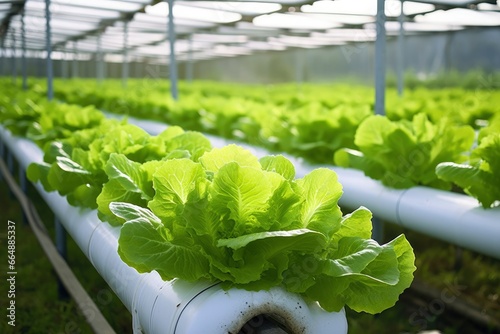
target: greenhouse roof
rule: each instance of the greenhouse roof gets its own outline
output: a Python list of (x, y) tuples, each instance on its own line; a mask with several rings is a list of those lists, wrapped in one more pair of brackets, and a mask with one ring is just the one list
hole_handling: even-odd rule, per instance
[[(258, 51), (285, 50), (291, 47), (312, 48), (375, 40), (377, 0), (293, 0), (267, 1), (261, 0), (219, 1), (180, 0), (174, 2), (173, 11), (176, 40), (175, 53), (178, 60), (188, 59), (187, 54), (193, 59), (203, 59), (251, 54)], [(121, 55), (126, 49), (129, 59), (140, 60), (146, 58), (163, 63), (168, 63), (168, 2), (145, 0), (53, 0), (50, 7), (51, 19), (51, 46), (61, 54), (54, 53), (54, 57), (63, 56), (89, 58), (100, 52), (106, 53), (106, 61), (120, 61), (124, 59)], [(473, 26), (500, 26), (500, 7), (498, 1), (456, 0), (413, 0), (403, 2), (403, 12), (405, 16), (404, 30), (409, 33), (422, 33), (458, 30)], [(0, 0), (0, 36), (3, 49), (11, 54), (23, 46), (23, 27), (25, 48), (33, 55), (40, 54), (46, 47), (46, 16), (45, 0)], [(400, 29), (401, 0), (385, 0), (386, 30), (388, 36), (398, 34)]]

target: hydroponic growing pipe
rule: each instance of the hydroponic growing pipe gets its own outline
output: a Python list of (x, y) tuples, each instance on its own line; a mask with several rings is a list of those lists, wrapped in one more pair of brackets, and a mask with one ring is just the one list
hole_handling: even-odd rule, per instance
[[(307, 163), (300, 159), (287, 156), (294, 164), (297, 178), (302, 177), (316, 168), (321, 167), (331, 168), (338, 174), (339, 180), (343, 187), (344, 193), (339, 202), (343, 206), (353, 209), (363, 205), (373, 212), (374, 216), (379, 218), (425, 234), (478, 252), (495, 258), (500, 259), (500, 207), (489, 209), (483, 209), (474, 198), (461, 194), (424, 187), (415, 187), (403, 190), (392, 189), (384, 186), (379, 182), (365, 176), (362, 171), (338, 167), (313, 165)], [(129, 122), (138, 125), (151, 134), (157, 134), (164, 130), (166, 125), (160, 122), (140, 120), (129, 117)], [(215, 136), (206, 135), (214, 147), (221, 147), (235, 142)], [(270, 154), (267, 150), (246, 144), (238, 143), (260, 157)]]
[[(160, 333), (193, 334), (204, 333), (217, 334), (238, 333), (242, 328), (255, 327), (264, 321), (264, 315), (269, 316), (286, 329), (287, 333), (300, 333), (319, 334), (324, 333), (343, 334), (347, 333), (347, 323), (344, 311), (331, 313), (325, 312), (315, 303), (307, 303), (299, 296), (277, 287), (267, 291), (252, 292), (238, 289), (224, 291), (219, 284), (206, 282), (190, 283), (181, 280), (163, 281), (156, 272), (140, 274), (121, 260), (117, 252), (117, 242), (120, 229), (99, 221), (96, 210), (87, 210), (70, 206), (64, 198), (55, 192), (49, 193), (45, 192), (39, 183), (35, 186), (86, 256), (132, 314), (134, 333)], [(31, 162), (43, 162), (43, 153), (34, 143), (27, 140), (14, 137), (0, 126), (0, 139), (15, 156), (24, 170)]]

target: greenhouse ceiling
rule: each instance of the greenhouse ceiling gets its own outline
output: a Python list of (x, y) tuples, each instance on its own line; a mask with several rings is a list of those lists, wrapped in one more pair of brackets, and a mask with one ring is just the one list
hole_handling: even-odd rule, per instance
[[(197, 1), (177, 0), (173, 6), (174, 28), (176, 40), (175, 55), (178, 60), (199, 59), (245, 55), (263, 51), (279, 51), (291, 48), (314, 48), (375, 40), (377, 0), (283, 0), (267, 2), (263, 0), (217, 1)], [(168, 2), (145, 0), (52, 0), (50, 6), (51, 42), (54, 59), (89, 59), (98, 54), (104, 54), (107, 62), (122, 62), (126, 53), (127, 59), (140, 61), (146, 59), (154, 62), (169, 63)], [(400, 0), (385, 0), (386, 35), (399, 35), (401, 8), (404, 14), (404, 32), (408, 34), (458, 30), (475, 26), (500, 26), (500, 10), (499, 1), (455, 0), (423, 0), (405, 1), (402, 9)], [(5, 55), (18, 55), (24, 44), (29, 56), (43, 57), (46, 46), (46, 0), (0, 0), (0, 41)]]

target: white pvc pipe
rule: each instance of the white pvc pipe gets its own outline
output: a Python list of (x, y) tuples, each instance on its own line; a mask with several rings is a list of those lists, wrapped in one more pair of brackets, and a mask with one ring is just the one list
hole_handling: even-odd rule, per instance
[[(289, 293), (278, 287), (265, 291), (253, 292), (239, 289), (223, 290), (218, 283), (203, 282), (191, 283), (180, 280), (165, 281), (155, 272), (140, 274), (121, 260), (117, 252), (119, 228), (99, 221), (96, 211), (69, 206), (65, 198), (55, 192), (47, 193), (38, 182), (35, 186), (47, 203), (86, 256), (132, 314), (134, 333), (159, 333), (194, 334), (203, 333), (218, 334), (237, 333), (244, 324), (255, 316), (265, 314), (273, 316), (294, 333), (320, 334), (324, 333), (343, 334), (347, 333), (347, 323), (344, 311), (330, 313), (323, 310), (315, 303), (307, 303), (297, 295)], [(26, 168), (31, 162), (43, 162), (43, 152), (31, 141), (14, 137), (0, 125), (0, 138), (15, 156), (22, 168)]]
[[(353, 209), (363, 205), (373, 212), (374, 216), (382, 219), (448, 242), (495, 258), (500, 259), (500, 207), (488, 209), (483, 209), (474, 198), (461, 194), (424, 187), (416, 187), (400, 190), (386, 187), (378, 181), (365, 176), (362, 171), (325, 165), (310, 165), (302, 159), (284, 154), (295, 166), (297, 178), (301, 178), (314, 169), (320, 167), (326, 167), (335, 171), (343, 188), (344, 193), (339, 202), (340, 205)], [(157, 134), (163, 131), (168, 125), (156, 121), (140, 120), (132, 117), (128, 117), (129, 122), (137, 125), (152, 134)], [(258, 157), (273, 154), (264, 149), (238, 142), (238, 144), (248, 149)], [(213, 136), (207, 135), (214, 147), (222, 147), (236, 141)]]

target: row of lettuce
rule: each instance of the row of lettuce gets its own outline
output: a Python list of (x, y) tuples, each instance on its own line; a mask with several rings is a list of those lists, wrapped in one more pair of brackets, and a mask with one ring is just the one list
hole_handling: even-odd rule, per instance
[(27, 170), (28, 179), (41, 182), (46, 191), (56, 191), (65, 196), (71, 205), (98, 210), (99, 219), (114, 226), (120, 226), (118, 253), (124, 262), (142, 272), (156, 271), (166, 280), (178, 278), (190, 281), (208, 280), (221, 283), (225, 289), (234, 287), (257, 291), (279, 285), (312, 301), (317, 301), (327, 311), (337, 311), (346, 305), (359, 312), (378, 313), (394, 305), (400, 295), (411, 283), (415, 268), (413, 251), (403, 234), (383, 246), (371, 239), (371, 212), (362, 207), (344, 216), (337, 203), (343, 191), (335, 173), (328, 169), (316, 169), (301, 179), (295, 179), (294, 165), (281, 155), (258, 158), (235, 144), (214, 150), (205, 136), (173, 126), (156, 136), (151, 136), (142, 129), (123, 121), (107, 119), (98, 109), (54, 102), (7, 87), (0, 99), (0, 123), (14, 134), (28, 138), (40, 146), (44, 151), (43, 163), (32, 163)]
[(458, 89), (427, 90), (422, 88), (407, 91), (403, 98), (397, 96), (394, 90), (388, 90), (386, 117), (373, 115), (373, 92), (370, 88), (336, 85), (302, 85), (299, 91), (296, 85), (263, 86), (250, 86), (205, 82), (180, 85), (180, 101), (174, 101), (169, 98), (167, 82), (156, 80), (130, 80), (128, 90), (122, 89), (118, 81), (109, 81), (97, 87), (95, 81), (73, 80), (57, 84), (56, 94), (61, 100), (83, 105), (94, 105), (103, 110), (179, 125), (187, 129), (210, 133), (247, 142), (281, 152), (288, 152), (316, 162), (360, 169), (367, 175), (392, 188), (406, 188), (421, 185), (442, 189), (462, 191), (476, 198), (486, 208), (495, 206), (500, 197), (500, 91), (489, 89), (464, 90)]

